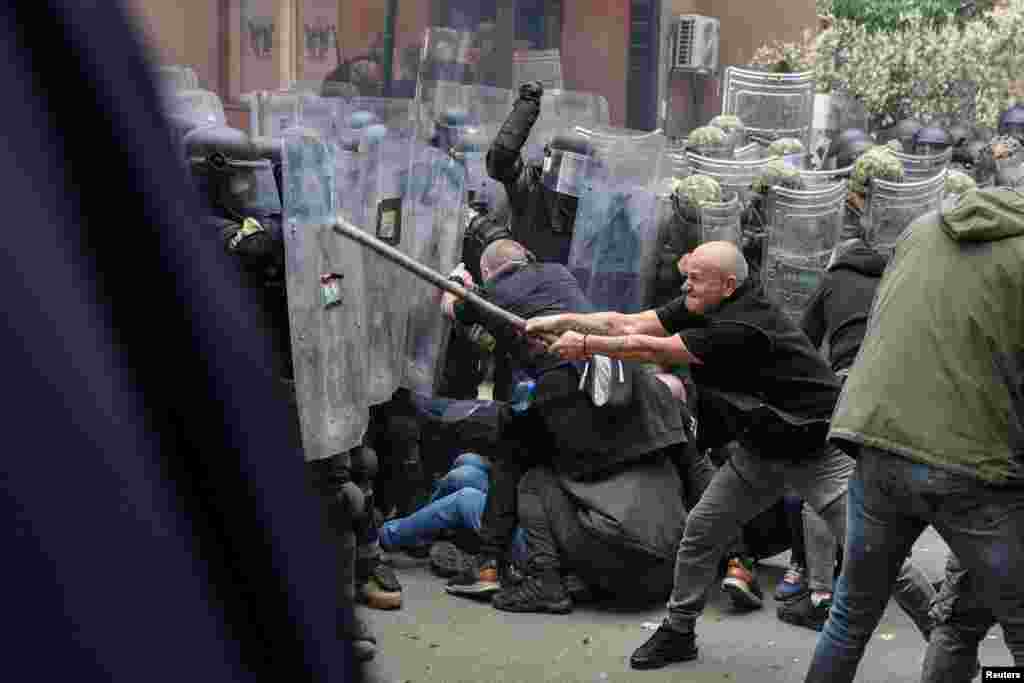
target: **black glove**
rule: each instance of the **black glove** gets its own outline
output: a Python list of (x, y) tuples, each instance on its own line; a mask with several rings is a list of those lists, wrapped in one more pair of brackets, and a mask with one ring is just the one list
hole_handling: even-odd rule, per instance
[(540, 103), (544, 90), (542, 83), (538, 81), (533, 81), (521, 84), (519, 92), (520, 99), (530, 100)]

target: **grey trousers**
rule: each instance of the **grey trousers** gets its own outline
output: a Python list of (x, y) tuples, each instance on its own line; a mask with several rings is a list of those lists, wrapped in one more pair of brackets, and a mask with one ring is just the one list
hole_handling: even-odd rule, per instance
[[(692, 631), (698, 616), (702, 613), (717, 578), (717, 568), (729, 541), (741, 527), (773, 504), (787, 487), (793, 490), (825, 521), (835, 538), (846, 539), (846, 496), (849, 480), (855, 468), (853, 460), (832, 446), (825, 446), (819, 455), (797, 463), (766, 459), (737, 448), (728, 462), (718, 470), (698, 504), (690, 512), (676, 558), (674, 586), (668, 605), (670, 624), (679, 630)], [(921, 570), (906, 562), (900, 574), (896, 599), (923, 633), (930, 633), (931, 623), (928, 613), (934, 590)]]

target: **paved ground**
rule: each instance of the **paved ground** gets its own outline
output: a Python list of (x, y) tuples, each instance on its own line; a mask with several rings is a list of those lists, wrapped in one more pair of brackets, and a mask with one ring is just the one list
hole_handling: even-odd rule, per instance
[[(443, 683), (626, 682), (659, 683), (668, 681), (773, 683), (802, 681), (817, 633), (777, 621), (774, 602), (769, 598), (764, 609), (751, 613), (733, 613), (726, 597), (718, 592), (698, 628), (699, 660), (652, 672), (630, 671), (627, 656), (651, 634), (643, 624), (661, 621), (663, 607), (629, 612), (591, 605), (564, 616), (503, 614), (487, 605), (446, 595), (443, 581), (431, 575), (426, 562), (395, 554), (393, 559), (404, 586), (405, 605), (397, 612), (369, 612), (382, 651), (367, 670), (372, 683)], [(892, 602), (868, 650), (857, 680), (866, 683), (918, 682), (924, 645), (915, 628)], [(946, 546), (930, 529), (915, 547), (915, 560), (934, 581), (941, 578)], [(1012, 665), (998, 629), (984, 643), (981, 660), (988, 665)], [(767, 560), (761, 571), (763, 589), (769, 594), (782, 574), (786, 555)]]

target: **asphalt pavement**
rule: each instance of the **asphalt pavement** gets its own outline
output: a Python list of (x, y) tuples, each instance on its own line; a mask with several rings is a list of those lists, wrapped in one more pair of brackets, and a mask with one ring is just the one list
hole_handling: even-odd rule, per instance
[[(431, 574), (427, 560), (417, 560), (400, 553), (390, 556), (404, 588), (404, 607), (393, 612), (365, 611), (379, 640), (379, 654), (366, 670), (371, 683), (448, 683), (623, 682), (660, 683), (670, 681), (708, 682), (797, 683), (803, 680), (818, 633), (778, 621), (775, 602), (770, 596), (787, 563), (788, 553), (764, 561), (758, 571), (766, 597), (765, 608), (752, 612), (735, 612), (726, 596), (716, 589), (706, 612), (698, 624), (699, 659), (654, 671), (632, 671), (627, 664), (630, 653), (650, 636), (652, 628), (664, 617), (664, 606), (633, 610), (603, 605), (582, 605), (568, 615), (511, 614), (496, 610), (488, 604), (447, 595), (443, 580)], [(856, 680), (863, 683), (917, 683), (925, 646), (915, 627), (892, 601), (867, 650)], [(947, 547), (932, 529), (928, 529), (915, 546), (914, 560), (933, 581), (941, 580)], [(981, 658), (985, 665), (1013, 665), (997, 627), (983, 643)]]

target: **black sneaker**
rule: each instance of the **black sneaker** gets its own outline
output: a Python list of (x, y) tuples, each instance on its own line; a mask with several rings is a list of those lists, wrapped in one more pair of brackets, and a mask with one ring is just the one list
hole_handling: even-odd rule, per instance
[(690, 661), (696, 659), (698, 655), (698, 649), (695, 643), (695, 636), (694, 632), (684, 633), (671, 628), (663, 623), (647, 642), (637, 649), (630, 658), (630, 668), (643, 670), (661, 668), (672, 663)]
[(492, 557), (480, 556), (474, 564), (465, 571), (449, 581), (445, 589), (449, 594), (475, 597), (488, 597), (497, 592), (501, 589), (498, 573), (498, 561)]
[(545, 578), (529, 575), (513, 586), (506, 587), (494, 595), (492, 605), (499, 610), (513, 612), (568, 614), (573, 610), (573, 603), (563, 584), (560, 576)]
[(821, 631), (828, 616), (831, 603), (831, 599), (824, 599), (816, 608), (812, 603), (810, 593), (805, 593), (800, 596), (784, 603), (777, 608), (777, 615), (780, 620), (787, 623), (811, 629), (817, 631)]
[(476, 568), (477, 556), (465, 552), (460, 549), (452, 541), (436, 541), (430, 549), (430, 565), (434, 572), (442, 578), (452, 578), (471, 571)]
[(566, 573), (562, 578), (566, 590), (575, 604), (581, 604), (594, 602), (595, 596), (593, 591), (590, 586), (577, 575), (573, 573)]

